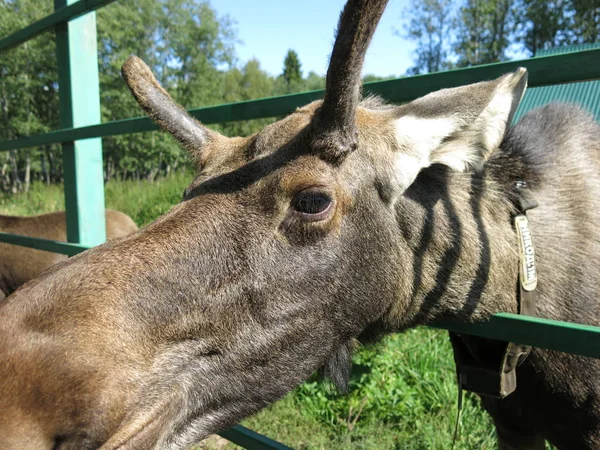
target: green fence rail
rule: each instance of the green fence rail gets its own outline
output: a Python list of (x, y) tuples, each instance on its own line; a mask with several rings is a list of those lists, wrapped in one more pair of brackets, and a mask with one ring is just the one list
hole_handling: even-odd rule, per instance
[[(528, 87), (538, 87), (556, 84), (600, 79), (600, 48), (576, 52), (517, 61), (491, 64), (449, 71), (368, 83), (364, 84), (364, 93), (378, 95), (391, 102), (398, 103), (409, 101), (436, 90), (494, 78), (520, 67), (528, 67)], [(283, 116), (312, 101), (323, 97), (322, 89), (308, 92), (201, 108), (189, 109), (190, 114), (205, 124), (213, 124)], [(76, 140), (156, 130), (157, 126), (147, 117), (137, 117), (84, 127), (61, 129), (41, 134), (0, 142), (0, 151), (66, 142)]]
[(436, 327), (451, 331), (510, 342), (515, 342), (541, 348), (596, 358), (600, 358), (600, 327), (586, 325), (507, 313), (499, 313), (491, 317), (488, 321), (470, 324), (445, 322)]
[(79, 0), (68, 6), (60, 7), (52, 14), (0, 40), (0, 52), (7, 50), (36, 37), (40, 34), (46, 31), (53, 30), (55, 26), (67, 22), (80, 16), (86, 14), (115, 1), (116, 0)]
[(231, 442), (232, 442), (246, 449), (259, 450), (292, 450), (291, 448), (242, 426), (236, 425), (218, 434)]
[(0, 242), (47, 251), (50, 252), (64, 254), (69, 256), (73, 256), (92, 247), (93, 246), (74, 243), (63, 242), (25, 236), (2, 232), (0, 232)]
[[(68, 242), (58, 242), (0, 232), (0, 242), (23, 246), (73, 256), (105, 240), (104, 227), (104, 203), (102, 178), (101, 137), (155, 130), (156, 126), (146, 116), (101, 124), (98, 97), (97, 56), (95, 40), (95, 10), (115, 0), (55, 0), (55, 12), (19, 31), (0, 40), (0, 51), (5, 51), (50, 30), (56, 30), (59, 72), (61, 128), (47, 133), (0, 142), (0, 151), (59, 143), (63, 144)], [(378, 95), (393, 103), (406, 102), (436, 90), (494, 78), (522, 66), (527, 68), (529, 73), (529, 86), (534, 87), (600, 79), (600, 48), (583, 51), (488, 65), (364, 84), (365, 93)], [(596, 327), (505, 313), (500, 313), (485, 322), (474, 324), (444, 323), (437, 327), (453, 331), (508, 341), (600, 359), (600, 327)], [(302, 93), (189, 110), (192, 115), (206, 124), (213, 124), (282, 116), (305, 104), (322, 97), (323, 90)], [(239, 425), (219, 433), (225, 438), (245, 448), (259, 450), (284, 450), (290, 448)], [(90, 101), (90, 83), (96, 83), (92, 90), (93, 101)], [(86, 91), (85, 100), (79, 92)]]

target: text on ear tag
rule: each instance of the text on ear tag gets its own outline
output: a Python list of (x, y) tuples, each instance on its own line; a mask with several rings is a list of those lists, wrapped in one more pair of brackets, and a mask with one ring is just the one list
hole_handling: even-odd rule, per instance
[(517, 215), (515, 218), (515, 225), (517, 234), (519, 241), (520, 267), (520, 281), (523, 289), (527, 291), (531, 291), (535, 289), (537, 285), (537, 273), (535, 263), (535, 252), (533, 244), (532, 236), (527, 217), (524, 215)]

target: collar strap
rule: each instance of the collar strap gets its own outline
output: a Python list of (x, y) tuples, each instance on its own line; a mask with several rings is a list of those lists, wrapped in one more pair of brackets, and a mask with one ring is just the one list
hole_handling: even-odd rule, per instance
[[(532, 350), (530, 346), (513, 343), (503, 343), (493, 340), (450, 332), (450, 339), (453, 347), (459, 385), (459, 388), (480, 394), (499, 398), (503, 398), (515, 391), (517, 385), (516, 369), (526, 358)], [(535, 254), (532, 235), (527, 216), (527, 211), (539, 206), (533, 195), (524, 181), (516, 181), (515, 186), (516, 193), (515, 204), (517, 212), (513, 219), (518, 240), (519, 252), (518, 309), (519, 314), (535, 316), (535, 291), (537, 284), (537, 274), (535, 264)], [(487, 349), (482, 356), (481, 348)]]
[[(517, 192), (517, 204), (519, 212), (514, 218), (514, 224), (519, 243), (519, 292), (518, 302), (519, 314), (533, 316), (537, 313), (535, 304), (537, 281), (537, 272), (535, 264), (535, 253), (532, 234), (527, 216), (527, 211), (537, 207), (538, 203), (524, 181), (517, 181), (515, 185)], [(503, 371), (505, 375), (505, 382), (500, 393), (502, 398), (513, 392), (516, 388), (516, 367), (526, 359), (531, 350), (530, 346), (510, 342), (507, 347), (503, 360)]]

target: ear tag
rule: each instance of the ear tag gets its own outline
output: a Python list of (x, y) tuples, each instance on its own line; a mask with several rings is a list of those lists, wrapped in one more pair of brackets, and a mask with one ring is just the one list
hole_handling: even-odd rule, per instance
[(520, 280), (522, 288), (526, 291), (533, 291), (537, 285), (537, 273), (535, 263), (535, 252), (533, 244), (532, 236), (527, 217), (524, 214), (515, 216), (515, 227), (519, 242), (520, 270)]

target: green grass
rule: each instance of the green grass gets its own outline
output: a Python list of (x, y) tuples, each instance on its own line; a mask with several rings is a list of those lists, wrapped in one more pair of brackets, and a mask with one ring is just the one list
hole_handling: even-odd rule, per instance
[[(154, 182), (142, 181), (111, 181), (105, 185), (105, 191), (106, 207), (127, 213), (140, 226), (146, 225), (168, 211), (172, 206), (181, 201), (184, 189), (191, 182), (192, 174), (184, 172), (177, 172), (166, 178), (160, 179)], [(32, 215), (64, 209), (64, 194), (62, 185), (47, 185), (40, 183), (33, 183), (29, 192), (15, 195), (7, 194), (0, 194), (0, 210), (1, 214), (18, 215)]]
[[(297, 449), (384, 449), (451, 449), (457, 410), (457, 390), (451, 348), (445, 332), (423, 328), (392, 336), (377, 346), (360, 349), (354, 359), (355, 367), (350, 394), (339, 397), (324, 386), (311, 379), (283, 399), (242, 423), (246, 426)], [(191, 174), (179, 173), (152, 183), (145, 181), (109, 182), (105, 190), (107, 207), (128, 213), (141, 227), (169, 210), (172, 205), (180, 201), (184, 189), (191, 179)], [(28, 193), (16, 195), (0, 195), (0, 211), (5, 214), (30, 215), (64, 208), (62, 186), (47, 186), (38, 183), (33, 185)], [(497, 444), (491, 420), (480, 408), (477, 397), (465, 394), (461, 433), (455, 448), (464, 450), (496, 448)], [(226, 448), (236, 448), (231, 444)]]
[[(446, 333), (436, 330), (422, 328), (391, 336), (377, 346), (360, 349), (354, 359), (354, 370), (350, 393), (344, 396), (335, 395), (326, 387), (311, 379), (282, 400), (244, 422), (246, 426), (298, 449), (428, 449), (451, 449), (457, 412), (457, 388), (451, 349)], [(479, 400), (473, 395), (465, 394), (460, 432), (455, 449), (493, 449), (497, 447), (495, 434), (490, 418), (479, 408)]]

